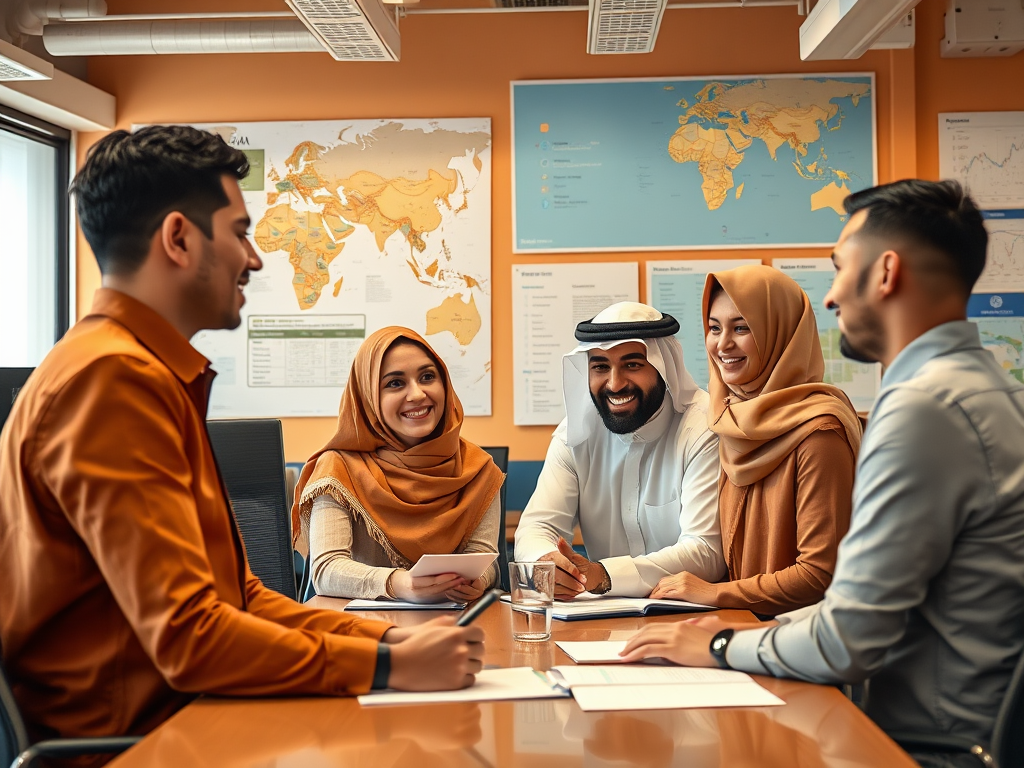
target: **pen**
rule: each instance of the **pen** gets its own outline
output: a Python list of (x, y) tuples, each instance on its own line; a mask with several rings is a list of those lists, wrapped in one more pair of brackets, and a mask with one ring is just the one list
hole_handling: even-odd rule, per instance
[(485, 594), (464, 614), (459, 619), (456, 623), (456, 626), (463, 627), (469, 625), (493, 603), (500, 598), (502, 592), (496, 589), (492, 589)]

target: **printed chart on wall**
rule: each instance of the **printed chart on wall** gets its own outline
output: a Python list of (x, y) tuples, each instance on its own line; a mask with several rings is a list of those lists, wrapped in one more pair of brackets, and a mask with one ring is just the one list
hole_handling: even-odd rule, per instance
[(774, 259), (772, 265), (794, 279), (808, 296), (816, 321), (825, 365), (824, 382), (840, 387), (847, 394), (858, 411), (867, 411), (871, 409), (880, 387), (881, 365), (860, 363), (845, 357), (840, 350), (840, 333), (836, 315), (824, 307), (824, 298), (832, 283), (835, 271), (832, 261), (826, 258), (810, 258), (806, 259)]
[(833, 245), (845, 221), (843, 200), (850, 193), (873, 185), (876, 179), (874, 76), (867, 74), (838, 75), (771, 75), (747, 77), (537, 81), (512, 82), (514, 193), (514, 252), (523, 253)]
[(638, 263), (584, 263), (517, 265), (513, 266), (514, 425), (556, 425), (565, 417), (562, 390), (562, 356), (577, 346), (573, 333), (578, 322), (590, 319), (609, 306), (622, 301), (638, 301)]
[(968, 306), (969, 318), (978, 324), (982, 342), (1009, 373), (1024, 382), (1024, 112), (1014, 112), (944, 113), (939, 115), (940, 174), (943, 178), (955, 178), (963, 184), (981, 208), (989, 235), (986, 268), (977, 283)]
[(215, 132), (248, 155), (252, 170), (241, 186), (253, 224), (252, 240), (265, 266), (251, 277), (238, 330), (197, 333), (192, 344), (211, 360), (218, 374), (211, 396), (210, 417), (335, 415), (355, 352), (365, 337), (386, 325), (404, 325), (422, 334), (446, 362), (467, 415), (491, 414), (491, 282), (490, 277), (491, 151), (490, 119), (464, 119), (222, 123), (197, 126)]
[(648, 261), (646, 267), (646, 294), (649, 303), (660, 311), (672, 315), (680, 323), (680, 331), (676, 334), (683, 348), (686, 368), (701, 388), (707, 389), (710, 374), (703, 332), (702, 303), (703, 290), (708, 273), (726, 270), (741, 266), (761, 263), (760, 259), (733, 259), (728, 260)]

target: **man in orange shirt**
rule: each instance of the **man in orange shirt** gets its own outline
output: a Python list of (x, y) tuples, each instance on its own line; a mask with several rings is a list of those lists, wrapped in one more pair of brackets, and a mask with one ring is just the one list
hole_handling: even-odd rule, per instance
[(308, 609), (267, 589), (249, 570), (205, 428), (208, 395), (215, 373), (188, 341), (198, 330), (237, 328), (249, 274), (263, 266), (246, 236), (250, 223), (237, 181), (249, 172), (245, 156), (212, 134), (181, 126), (114, 132), (96, 144), (73, 184), (81, 227), (98, 260), (104, 281), (91, 310), (52, 350), (25, 385), (0, 438), (0, 642), (13, 689), (34, 737), (140, 734), (152, 729), (201, 692), (226, 695), (355, 694), (386, 686), (414, 691), (470, 686), (482, 666), (482, 630), (454, 627), (448, 618), (407, 630), (337, 612)]

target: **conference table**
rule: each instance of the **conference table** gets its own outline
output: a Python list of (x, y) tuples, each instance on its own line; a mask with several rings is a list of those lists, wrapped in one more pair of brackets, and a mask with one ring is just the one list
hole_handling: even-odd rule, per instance
[[(603, 712), (583, 713), (572, 699), (396, 706), (364, 708), (353, 698), (283, 698), (237, 699), (204, 696), (191, 703), (110, 764), (114, 768), (331, 768), (337, 766), (380, 768), (591, 768), (621, 766), (708, 768), (811, 768), (834, 767), (911, 768), (916, 764), (836, 688), (757, 676), (756, 680), (787, 703), (781, 707)], [(625, 639), (647, 623), (679, 620), (679, 616), (552, 622), (552, 641), (537, 643), (513, 642), (508, 604), (491, 605), (478, 620), (486, 635), (485, 666), (529, 666), (539, 670), (572, 663), (553, 641)], [(377, 611), (364, 614), (407, 627), (444, 614), (438, 611)], [(316, 596), (309, 605), (340, 611), (349, 601)], [(719, 611), (724, 619), (755, 622), (747, 611)]]

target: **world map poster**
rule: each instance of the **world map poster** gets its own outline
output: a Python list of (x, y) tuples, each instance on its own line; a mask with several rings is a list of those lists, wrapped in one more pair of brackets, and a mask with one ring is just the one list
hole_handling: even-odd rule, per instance
[(279, 416), (330, 416), (336, 414), (354, 354), (366, 336), (386, 325), (406, 326), (422, 334), (444, 360), (467, 415), (489, 415), (491, 411), (491, 142), (490, 119), (460, 119), (221, 123), (196, 126), (216, 133), (249, 156), (251, 173), (240, 183), (252, 223), (251, 239), (265, 266), (251, 277), (239, 329), (198, 333), (191, 343), (211, 360), (218, 374), (211, 394), (210, 417)]
[(842, 203), (847, 194), (876, 184), (874, 77), (870, 74), (840, 75), (778, 75), (749, 77), (539, 81), (512, 82), (514, 173), (514, 252), (525, 253), (833, 245), (846, 219)]

